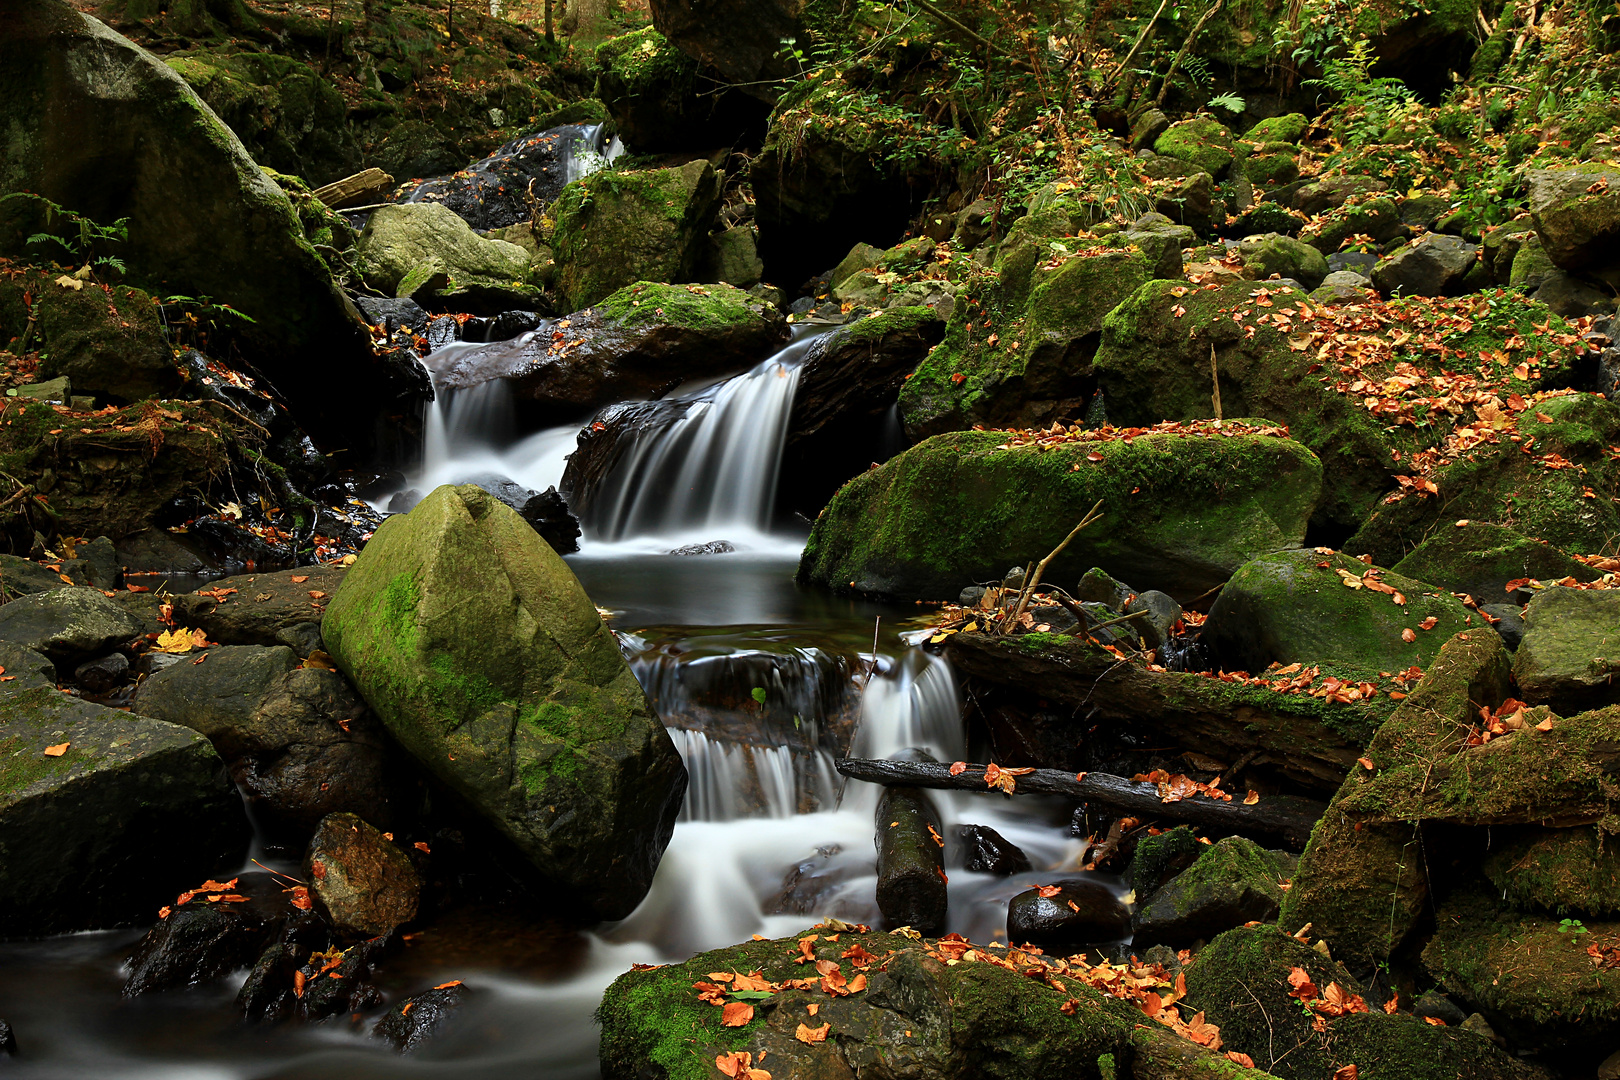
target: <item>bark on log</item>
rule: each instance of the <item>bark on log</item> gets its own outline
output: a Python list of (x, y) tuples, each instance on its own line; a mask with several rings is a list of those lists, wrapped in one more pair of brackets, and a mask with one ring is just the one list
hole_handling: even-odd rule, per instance
[(926, 793), (913, 787), (886, 787), (875, 813), (878, 878), (875, 897), (885, 919), (897, 926), (910, 926), (926, 935), (944, 932), (947, 909), (947, 883), (943, 868), (943, 847), (939, 813)]
[(950, 637), (946, 654), (959, 672), (1012, 691), (1036, 695), (1083, 711), (1084, 727), (1099, 723), (1148, 734), (1229, 763), (1243, 759), (1260, 772), (1327, 793), (1335, 792), (1373, 734), (1397, 704), (1383, 695), (1369, 703), (1335, 704), (1301, 694), (1285, 695), (1242, 683), (1225, 683), (1198, 674), (1146, 671), (1078, 638), (1032, 650), (1015, 638), (996, 638), (980, 633), (961, 633)]
[[(1164, 803), (1155, 785), (1091, 771), (1078, 780), (1075, 774), (1057, 770), (1039, 769), (1016, 777), (1016, 793), (1058, 795), (1098, 804), (1144, 818), (1185, 822), (1225, 832), (1276, 837), (1292, 850), (1302, 850), (1315, 823), (1327, 809), (1323, 802), (1289, 796), (1265, 795), (1255, 805), (1244, 805), (1239, 795), (1230, 802), (1200, 796)], [(946, 764), (846, 758), (835, 764), (840, 773), (853, 779), (887, 786), (986, 791), (985, 766), (971, 765), (954, 777)]]
[(336, 208), (356, 204), (377, 193), (386, 191), (394, 185), (393, 177), (378, 168), (370, 168), (319, 188), (313, 192), (314, 196), (329, 207)]

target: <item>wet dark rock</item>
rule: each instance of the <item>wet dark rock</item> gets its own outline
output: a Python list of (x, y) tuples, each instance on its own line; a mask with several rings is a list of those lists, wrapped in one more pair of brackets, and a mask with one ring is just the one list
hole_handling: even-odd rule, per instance
[(1013, 897), (1008, 906), (1007, 931), (1009, 942), (1017, 944), (1029, 943), (1049, 950), (1072, 949), (1120, 940), (1130, 935), (1130, 916), (1113, 887), (1103, 882), (1080, 877), (1055, 879), (1051, 884), (1060, 890), (1053, 896), (1041, 896), (1041, 888), (1028, 890)]
[(250, 833), (240, 800), (225, 775), (221, 760), (204, 738), (182, 727), (131, 716), (40, 685), (5, 695), (5, 766), (0, 773), (0, 917), (0, 936), (40, 935), (106, 927), (150, 919), (161, 905), (225, 866), (240, 864)]
[(139, 625), (117, 604), (94, 588), (65, 587), (48, 592), (27, 595), (0, 606), (0, 638), (39, 652), (59, 663), (66, 663), (103, 653), (115, 646), (127, 644), (139, 634)]
[(907, 377), (944, 334), (945, 323), (931, 308), (907, 306), (830, 331), (814, 342), (802, 366), (784, 446), (779, 489), (787, 506), (812, 518), (844, 481), (904, 448), (905, 437), (891, 411)]
[(799, 862), (785, 875), (781, 891), (761, 905), (766, 914), (808, 915), (823, 908), (831, 894), (842, 887), (851, 875), (848, 867), (833, 863), (833, 858), (841, 853), (840, 845), (827, 845), (817, 849), (817, 857)]
[(1377, 265), (1370, 276), (1384, 296), (1451, 296), (1464, 291), (1463, 278), (1477, 261), (1478, 246), (1467, 242), (1460, 238), (1441, 234), (1429, 234), (1401, 248)]
[(877, 902), (886, 922), (893, 926), (909, 926), (926, 935), (943, 931), (947, 909), (947, 888), (939, 813), (928, 794), (920, 789), (885, 786), (875, 813), (877, 860)]
[(570, 511), (562, 495), (553, 487), (542, 493), (528, 489), (505, 477), (490, 473), (467, 477), (463, 482), (478, 486), (516, 511), (560, 554), (568, 554), (579, 550), (578, 539), (581, 534), (580, 522)]
[(1032, 870), (1031, 863), (1022, 850), (988, 826), (962, 825), (957, 828), (957, 840), (963, 845), (964, 870), (1007, 876)]
[(300, 666), (293, 651), (285, 647), (226, 646), (209, 650), (206, 661), (195, 665), (187, 658), (145, 679), (132, 706), (137, 713), (184, 725), (209, 737), (224, 758), (237, 785), (272, 842), (301, 850), (307, 837), (327, 814), (356, 811), (388, 828), (394, 827), (415, 772), (391, 760), (378, 724), (352, 687), (335, 671)]
[(708, 555), (732, 553), (737, 550), (735, 545), (728, 541), (719, 540), (702, 543), (687, 544), (671, 550), (667, 554), (683, 556)]
[(412, 487), (395, 493), (387, 504), (387, 510), (390, 514), (407, 513), (417, 504), (421, 501), (425, 494), (420, 489)]
[(74, 671), (74, 679), (80, 686), (94, 694), (103, 694), (122, 683), (130, 668), (129, 660), (124, 654), (115, 652), (103, 657), (80, 664)]
[(1135, 596), (1126, 603), (1123, 610), (1124, 615), (1142, 613), (1143, 617), (1132, 620), (1129, 624), (1133, 637), (1140, 637), (1151, 647), (1155, 648), (1163, 645), (1171, 639), (1171, 627), (1182, 618), (1183, 611), (1180, 605), (1166, 593), (1156, 590), (1149, 590)]
[(173, 601), (175, 624), (204, 630), (210, 639), (229, 645), (287, 645), (304, 658), (321, 646), (320, 629), (326, 605), (343, 580), (344, 568), (336, 565), (318, 565), (276, 572), (222, 578), (208, 585), (209, 595), (190, 593), (176, 596)]
[(440, 1035), (455, 1022), (458, 1012), (477, 991), (458, 983), (421, 992), (393, 1005), (373, 1027), (372, 1034), (387, 1041), (403, 1054), (413, 1052)]
[(476, 230), (483, 231), (512, 225), (531, 219), (530, 197), (542, 206), (551, 203), (570, 179), (567, 166), (569, 157), (602, 149), (601, 125), (570, 124), (512, 139), (487, 157), (451, 175), (430, 178), (404, 190), (396, 198), (405, 202), (432, 201), (449, 208)]
[(1138, 839), (1124, 875), (1140, 899), (1149, 896), (1193, 864), (1204, 850), (1191, 826), (1182, 825), (1155, 835), (1145, 835)]
[(1443, 1022), (1449, 1027), (1457, 1027), (1463, 1024), (1468, 1014), (1445, 994), (1436, 990), (1429, 990), (1420, 995), (1414, 1002), (1412, 1009), (1415, 1016), (1422, 1017), (1432, 1017)]
[(421, 334), (426, 330), (429, 316), (425, 309), (409, 298), (376, 297), (358, 294), (353, 300), (369, 324), (382, 326), (390, 336), (397, 330), (403, 328), (415, 334)]
[(14, 1031), (8, 1022), (0, 1019), (0, 1057), (15, 1057), (18, 1053), (18, 1046)]
[(1521, 607), (1515, 604), (1486, 604), (1480, 606), (1479, 610), (1497, 620), (1491, 625), (1501, 637), (1504, 644), (1510, 651), (1518, 648), (1523, 638), (1526, 628)]
[(421, 884), (408, 856), (379, 830), (354, 814), (341, 813), (324, 817), (310, 843), (303, 867), (312, 897), (340, 938), (349, 939), (379, 936), (416, 917)]
[(267, 429), (278, 425), (278, 409), (265, 393), (257, 389), (237, 385), (222, 373), (220, 366), (195, 349), (188, 349), (181, 354), (176, 362), (185, 385), (183, 396), (194, 400), (218, 402), (241, 414), (252, 422)]
[(210, 558), (206, 558), (182, 537), (161, 528), (150, 528), (128, 535), (117, 542), (116, 551), (121, 564), (131, 573), (167, 573), (192, 574), (218, 568)]
[(567, 328), (558, 323), (555, 333), (459, 352), (436, 370), (441, 384), (452, 389), (472, 387), (496, 378), (505, 379), (514, 391), (519, 419), (526, 427), (566, 423), (614, 401), (660, 397), (686, 380), (728, 373), (752, 366), (788, 337), (784, 317), (772, 305), (726, 285), (688, 287), (643, 282), (621, 290), (600, 304), (569, 316)]
[(1250, 921), (1269, 921), (1277, 915), (1282, 896), (1279, 881), (1292, 871), (1292, 860), (1274, 855), (1247, 838), (1232, 836), (1206, 847), (1191, 866), (1146, 897), (1140, 896), (1132, 920), (1135, 944), (1189, 945)]
[(340, 962), (331, 967), (312, 959), (305, 960), (301, 968), (307, 979), (302, 997), (298, 999), (297, 1016), (309, 1023), (333, 1016), (367, 1012), (383, 1004), (385, 998), (381, 990), (371, 981), (373, 967), (397, 946), (397, 938), (390, 934), (356, 944), (343, 951)]
[[(253, 964), (276, 927), (255, 905), (232, 901), (209, 902), (205, 894), (169, 911), (168, 916), (160, 918), (132, 954), (123, 993), (127, 997), (183, 988), (221, 977)], [(233, 889), (213, 895), (242, 895)]]
[(527, 332), (539, 329), (546, 320), (538, 312), (512, 310), (493, 316), (467, 320), (462, 327), (462, 339), (467, 341), (498, 342), (509, 340)]
[(299, 965), (295, 957), (299, 950), (279, 941), (267, 947), (254, 963), (237, 996), (236, 1005), (245, 1020), (274, 1023), (288, 1020), (295, 1014), (298, 998), (294, 991), (294, 975)]

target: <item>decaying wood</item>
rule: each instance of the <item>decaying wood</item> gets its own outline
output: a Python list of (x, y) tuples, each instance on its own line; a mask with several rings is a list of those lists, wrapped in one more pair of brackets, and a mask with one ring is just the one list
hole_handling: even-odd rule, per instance
[[(1229, 832), (1274, 837), (1293, 850), (1302, 850), (1326, 804), (1291, 796), (1266, 795), (1253, 805), (1245, 805), (1240, 794), (1230, 802), (1199, 795), (1171, 802), (1162, 801), (1156, 785), (1092, 771), (1078, 775), (1058, 770), (1038, 769), (1016, 778), (1016, 793), (1060, 795), (1102, 805), (1148, 819), (1183, 822)], [(971, 765), (954, 777), (945, 763), (847, 759), (835, 763), (839, 772), (853, 779), (887, 785), (956, 790), (987, 790), (984, 765)]]
[(312, 194), (327, 206), (335, 209), (353, 205), (380, 192), (388, 191), (394, 184), (394, 178), (379, 168), (370, 168), (354, 174), (317, 189)]
[(1098, 500), (1082, 519), (1070, 532), (1035, 568), (1021, 592), (1017, 603), (1009, 619), (1003, 624), (1002, 631), (1006, 632), (1016, 625), (1026, 609), (1035, 590), (1038, 586), (1047, 567), (1069, 544), (1079, 533), (1102, 516), (1100, 511), (1104, 500)]

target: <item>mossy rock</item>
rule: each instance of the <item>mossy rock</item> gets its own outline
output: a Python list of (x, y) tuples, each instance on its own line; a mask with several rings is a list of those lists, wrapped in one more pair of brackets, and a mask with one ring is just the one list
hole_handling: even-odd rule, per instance
[(1326, 258), (1314, 247), (1287, 236), (1272, 234), (1247, 238), (1238, 245), (1247, 274), (1257, 280), (1264, 280), (1274, 275), (1297, 281), (1307, 290), (1316, 288), (1329, 273)]
[[(71, 285), (61, 284), (61, 273), (26, 271), (0, 280), (0, 341), (9, 340), (15, 349), (31, 323), (30, 351), (40, 352), (39, 381), (66, 376), (77, 394), (92, 394), (121, 404), (170, 394), (179, 389), (181, 380), (156, 302), (147, 292), (125, 286), (108, 286), (71, 279)], [(32, 308), (24, 302), (25, 293), (33, 296)]]
[(286, 193), (303, 228), (305, 238), (338, 278), (349, 272), (340, 259), (333, 256), (334, 251), (340, 256), (347, 253), (354, 247), (359, 234), (345, 217), (315, 197), (309, 184), (296, 175), (290, 175), (265, 167), (265, 171)]
[(1187, 162), (1219, 179), (1228, 171), (1234, 161), (1234, 137), (1228, 129), (1211, 117), (1196, 117), (1174, 123), (1154, 141), (1154, 152)]
[(1274, 142), (1264, 144), (1261, 148), (1248, 156), (1242, 163), (1243, 174), (1255, 185), (1268, 188), (1290, 184), (1299, 179), (1298, 148), (1286, 143)]
[[(817, 926), (797, 937), (755, 941), (702, 953), (685, 962), (625, 973), (607, 989), (597, 1014), (602, 1028), (600, 1059), (604, 1080), (705, 1080), (716, 1075), (716, 1057), (740, 1051), (780, 1078), (887, 1075), (898, 1067), (906, 1074), (952, 1080), (1045, 1080), (1057, 1076), (1097, 1079), (1120, 1076), (1115, 1061), (1136, 1061), (1135, 1077), (1193, 1080), (1269, 1079), (1264, 1072), (1244, 1070), (1158, 1024), (1145, 1024), (1133, 1003), (1103, 995), (1077, 980), (1054, 974), (1048, 984), (969, 953), (969, 959), (948, 965), (930, 956), (932, 941), (838, 927)], [(815, 960), (836, 963), (846, 980), (866, 975), (865, 988), (837, 998), (816, 989), (787, 989), (753, 1001), (753, 1017), (737, 1028), (721, 1025), (722, 1008), (700, 1000), (693, 983), (715, 983), (712, 973), (758, 973), (775, 984), (815, 974), (801, 962), (800, 940)], [(796, 1033), (830, 1024), (824, 1041), (803, 1041)], [(876, 959), (859, 971), (850, 953), (857, 948)], [(996, 948), (985, 953), (999, 960), (1010, 953)]]
[(1306, 116), (1302, 113), (1295, 112), (1263, 119), (1248, 129), (1242, 137), (1249, 142), (1264, 143), (1297, 143), (1304, 134), (1309, 122)]
[(1493, 848), (1480, 867), (1504, 901), (1517, 910), (1560, 917), (1611, 918), (1620, 914), (1620, 843), (1593, 825), (1558, 829), (1529, 826), (1492, 836)]
[(1593, 581), (1602, 575), (1552, 545), (1532, 539), (1509, 527), (1463, 519), (1448, 527), (1438, 528), (1391, 568), (1394, 572), (1472, 596), (1481, 604), (1509, 602), (1508, 583), (1527, 578), (1550, 581), (1573, 577), (1580, 582)]
[(1340, 553), (1323, 554), (1307, 549), (1266, 553), (1241, 567), (1224, 586), (1205, 623), (1202, 639), (1227, 670), (1263, 671), (1269, 664), (1328, 663), (1370, 672), (1424, 668), (1452, 635), (1480, 623), (1457, 599), (1438, 587), (1382, 570), (1372, 579), (1395, 591), (1391, 594), (1365, 587), (1363, 575), (1376, 569)]
[(1257, 434), (1237, 435), (1152, 433), (1102, 440), (1011, 446), (1006, 432), (975, 431), (937, 435), (846, 484), (817, 520), (800, 562), (799, 580), (845, 591), (904, 598), (954, 599), (966, 583), (999, 577), (1007, 567), (1051, 551), (1100, 498), (1105, 520), (1080, 534), (1047, 570), (1049, 580), (1073, 579), (1095, 565), (1143, 589), (1156, 588), (1187, 600), (1220, 582), (1253, 554), (1298, 542), (1319, 491), (1320, 465), (1311, 453), (1290, 440)]
[(1584, 270), (1599, 265), (1613, 267), (1615, 241), (1620, 238), (1620, 168), (1598, 163), (1584, 163), (1556, 169), (1531, 170), (1527, 174), (1530, 206), (1539, 237), (1551, 262), (1567, 270)]
[[(6, 722), (0, 726), (0, 920), (0, 936), (39, 936), (149, 922), (178, 892), (240, 864), (251, 833), (239, 799), (208, 739), (179, 725), (138, 718), (24, 680), (0, 692)], [(47, 756), (46, 748), (65, 744), (66, 749)]]
[(164, 59), (187, 82), (242, 141), (255, 161), (284, 173), (294, 174), (319, 187), (360, 170), (361, 152), (347, 118), (347, 108), (341, 91), (306, 63), (273, 53), (233, 52), (222, 50), (200, 50), (171, 54)]
[(1293, 859), (1270, 852), (1248, 838), (1231, 835), (1204, 849), (1190, 867), (1147, 897), (1140, 897), (1132, 917), (1133, 947), (1155, 944), (1189, 945), (1251, 921), (1270, 921), (1276, 917), (1283, 894), (1281, 884), (1292, 871)]
[(635, 171), (604, 170), (567, 186), (553, 207), (556, 224), (552, 240), (562, 294), (568, 307), (577, 310), (597, 303), (623, 287), (638, 281), (684, 282), (694, 279), (720, 199), (721, 180), (705, 159), (676, 168)]
[(446, 206), (425, 202), (383, 206), (372, 214), (356, 245), (358, 271), (369, 287), (386, 295), (413, 299), (434, 307), (450, 305), (459, 310), (480, 310), (490, 314), (513, 308), (531, 309), (539, 305), (538, 291), (529, 284), (530, 255), (517, 245), (478, 236), (465, 221)]
[[(1601, 552), (1620, 531), (1620, 467), (1607, 452), (1609, 447), (1620, 443), (1620, 406), (1592, 394), (1568, 394), (1542, 399), (1517, 417), (1514, 432), (1521, 440), (1480, 445), (1430, 475), (1439, 492), (1433, 498), (1409, 493), (1380, 504), (1345, 545), (1347, 550), (1370, 553), (1377, 562), (1395, 562), (1437, 530), (1451, 528), (1455, 519), (1493, 521), (1575, 553)], [(1533, 453), (1523, 453), (1524, 440), (1534, 438)], [(1562, 460), (1574, 467), (1547, 467)]]
[(541, 875), (602, 918), (623, 918), (643, 899), (670, 835), (687, 785), (683, 763), (617, 648), (617, 643), (566, 564), (525, 520), (478, 487), (439, 487), (411, 511), (384, 521), (330, 601), (321, 629), (327, 650), (398, 742), (517, 847)]
[(602, 43), (595, 50), (594, 58), (597, 71), (596, 98), (604, 104), (617, 123), (625, 143), (639, 153), (669, 149), (670, 128), (679, 128), (688, 109), (697, 110), (698, 63), (669, 42), (651, 25)]
[[(1368, 970), (1398, 954), (1429, 909), (1430, 886), (1417, 826), (1409, 823), (1375, 823), (1344, 813), (1344, 801), (1371, 780), (1372, 773), (1358, 765), (1348, 774), (1328, 812), (1318, 821), (1281, 905), (1280, 926), (1292, 933), (1308, 923), (1343, 961)], [(1474, 628), (1447, 641), (1423, 677), (1372, 737), (1362, 755), (1379, 767), (1412, 762), (1430, 762), (1458, 749), (1482, 707), (1495, 708), (1509, 696), (1511, 660), (1496, 632)]]
[(1293, 968), (1303, 969), (1321, 995), (1334, 982), (1348, 994), (1361, 994), (1361, 987), (1343, 966), (1274, 927), (1233, 929), (1217, 938), (1185, 968), (1188, 1006), (1202, 1009), (1208, 1021), (1220, 1027), (1224, 1048), (1248, 1054), (1257, 1067), (1294, 1080), (1329, 1080), (1343, 1067), (1354, 1065), (1361, 1080), (1533, 1080), (1543, 1074), (1498, 1050), (1488, 1039), (1469, 1031), (1430, 1026), (1414, 1015), (1383, 1013), (1380, 1002), (1369, 1002), (1369, 1010), (1326, 1019), (1321, 1033), (1313, 1029), (1314, 1014), (1302, 1009), (1288, 980)]
[[(914, 439), (979, 423), (1006, 426), (1041, 426), (1061, 417), (1078, 418), (1090, 396), (1090, 364), (1106, 314), (1149, 279), (1153, 269), (1139, 250), (1127, 249), (1060, 256), (1035, 271), (1021, 309), (1002, 292), (986, 303), (970, 297), (957, 304), (948, 323), (944, 340), (930, 352), (901, 390), (898, 409), (907, 431)], [(1016, 313), (1004, 321), (989, 318), (988, 307)], [(1002, 261), (1013, 258), (1004, 244)]]
[(1524, 699), (1533, 704), (1547, 704), (1563, 714), (1620, 702), (1620, 591), (1551, 587), (1534, 596), (1525, 610), (1525, 634), (1515, 655), (1514, 674)]
[(1405, 234), (1406, 230), (1395, 202), (1388, 197), (1351, 196), (1348, 200), (1318, 217), (1301, 230), (1299, 238), (1327, 255), (1338, 252), (1352, 236), (1364, 235), (1381, 244)]
[(1445, 990), (1473, 1004), (1499, 1033), (1528, 1048), (1598, 1057), (1620, 1038), (1620, 970), (1600, 967), (1587, 952), (1587, 946), (1611, 947), (1620, 941), (1620, 923), (1593, 921), (1575, 930), (1556, 917), (1504, 912), (1497, 890), (1481, 879), (1459, 888), (1435, 912), (1436, 933), (1422, 953), (1426, 968)]

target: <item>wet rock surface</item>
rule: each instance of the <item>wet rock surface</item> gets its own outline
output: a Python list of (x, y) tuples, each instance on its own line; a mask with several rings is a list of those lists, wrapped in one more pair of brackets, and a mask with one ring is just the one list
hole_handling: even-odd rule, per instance
[(401, 1053), (412, 1053), (443, 1034), (456, 1023), (461, 1009), (477, 992), (459, 982), (454, 985), (439, 987), (413, 995), (392, 1006), (373, 1027), (372, 1034), (386, 1041)]
[(1009, 901), (1006, 928), (1009, 941), (1018, 944), (1028, 943), (1053, 951), (1076, 951), (1086, 946), (1119, 941), (1130, 934), (1131, 917), (1119, 895), (1108, 883), (1083, 877), (1054, 878), (1050, 884), (1020, 893)]
[(324, 817), (312, 838), (304, 865), (312, 897), (338, 937), (345, 939), (377, 937), (416, 917), (421, 884), (408, 857), (382, 832), (354, 814), (342, 813)]
[(963, 865), (966, 870), (1006, 876), (1030, 871), (1032, 867), (1027, 856), (1021, 850), (990, 827), (977, 825), (964, 825), (956, 827), (957, 839), (963, 849)]

